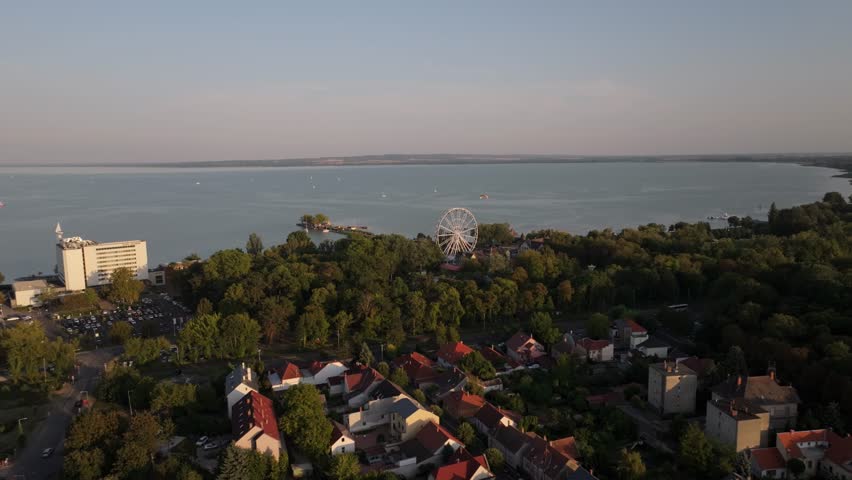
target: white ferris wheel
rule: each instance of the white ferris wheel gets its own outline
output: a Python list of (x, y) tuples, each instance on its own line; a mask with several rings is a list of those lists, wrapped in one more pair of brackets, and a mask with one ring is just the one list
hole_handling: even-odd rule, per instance
[(465, 208), (451, 208), (443, 213), (436, 227), (435, 240), (439, 247), (447, 257), (454, 257), (461, 253), (468, 253), (472, 252), (476, 244), (478, 236), (478, 227), (476, 219), (471, 211)]

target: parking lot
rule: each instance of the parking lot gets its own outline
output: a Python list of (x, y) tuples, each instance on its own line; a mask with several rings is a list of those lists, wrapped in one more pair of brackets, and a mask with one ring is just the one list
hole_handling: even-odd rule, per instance
[(58, 322), (69, 337), (87, 337), (99, 346), (107, 342), (110, 328), (117, 322), (124, 321), (128, 322), (133, 328), (133, 336), (137, 337), (172, 336), (177, 334), (191, 317), (190, 312), (184, 305), (165, 294), (143, 296), (138, 305), (126, 307), (119, 307), (113, 310), (104, 310), (100, 312), (86, 315), (64, 315), (54, 314), (53, 318)]

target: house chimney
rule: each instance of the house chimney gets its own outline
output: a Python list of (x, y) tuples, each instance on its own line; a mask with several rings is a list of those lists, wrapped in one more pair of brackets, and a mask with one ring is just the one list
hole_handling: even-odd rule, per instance
[(737, 377), (737, 387), (740, 387), (742, 384), (742, 377), (743, 376), (739, 375)]

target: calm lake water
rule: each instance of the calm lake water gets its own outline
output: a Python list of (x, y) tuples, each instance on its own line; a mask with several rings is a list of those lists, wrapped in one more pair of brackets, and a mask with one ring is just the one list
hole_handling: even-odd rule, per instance
[[(60, 168), (0, 167), (0, 200), (7, 205), (0, 210), (0, 270), (8, 278), (54, 270), (54, 226), (59, 220), (67, 236), (79, 236), (100, 241), (147, 239), (151, 265), (179, 259), (192, 252), (205, 256), (222, 248), (243, 247), (250, 232), (258, 232), (267, 246), (283, 241), (303, 213), (325, 212), (336, 223), (367, 225), (375, 232), (394, 232), (412, 236), (420, 232), (430, 234), (443, 209), (458, 206), (470, 208), (481, 223), (508, 222), (519, 231), (553, 227), (580, 234), (597, 228), (703, 220), (712, 215), (728, 214), (764, 218), (772, 201), (780, 207), (819, 200), (826, 191), (838, 191), (847, 196), (851, 191), (848, 179), (834, 178), (835, 170), (786, 164), (756, 163), (632, 163), (567, 164), (258, 168), (250, 169), (152, 169), (68, 167)], [(491, 199), (478, 199), (485, 192)]]

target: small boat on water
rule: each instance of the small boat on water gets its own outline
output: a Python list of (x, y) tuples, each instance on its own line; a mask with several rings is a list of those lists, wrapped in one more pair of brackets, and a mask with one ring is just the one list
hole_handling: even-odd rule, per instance
[(479, 199), (482, 200), (489, 199), (489, 195), (484, 193), (482, 194), (480, 194)]
[(322, 232), (323, 233), (329, 233), (330, 231), (330, 230), (326, 228), (327, 229), (323, 229)]
[(381, 193), (381, 198), (387, 198), (387, 197), (386, 193), (382, 192), (384, 193)]

